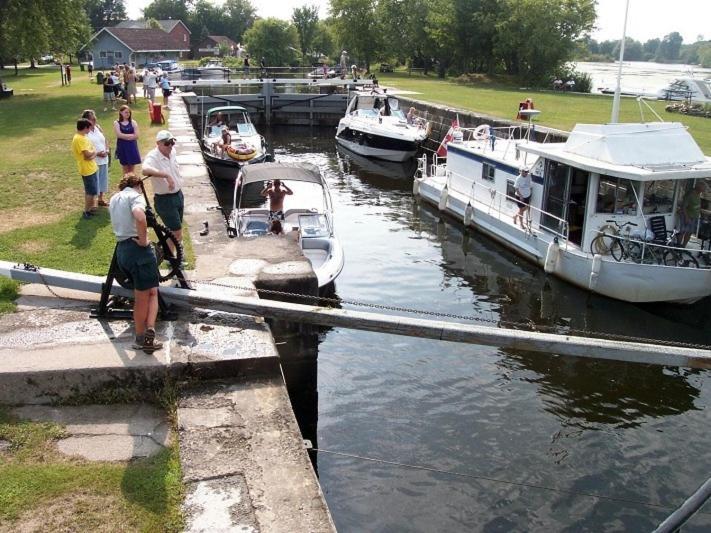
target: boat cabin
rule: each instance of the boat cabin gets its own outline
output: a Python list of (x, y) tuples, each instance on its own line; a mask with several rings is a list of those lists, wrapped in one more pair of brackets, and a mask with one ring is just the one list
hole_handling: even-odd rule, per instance
[(451, 190), (471, 195), (478, 203), (499, 204), (499, 217), (508, 220), (518, 211), (514, 189), (514, 181), (521, 167), (529, 168), (533, 181), (530, 214), (532, 228), (556, 236), (565, 246), (573, 245), (588, 253), (592, 242), (613, 219), (620, 226), (628, 222), (635, 224), (619, 234), (638, 240), (651, 240), (660, 223), (669, 231), (678, 226), (678, 213), (685, 194), (693, 189), (697, 180), (704, 180), (708, 188), (701, 198), (702, 212), (695, 232), (703, 243), (711, 226), (711, 160), (705, 156), (683, 125), (679, 123), (645, 123), (639, 124), (577, 125), (565, 143), (543, 143), (487, 138), (475, 143), (452, 143), (448, 146), (447, 169)]
[(405, 113), (401, 110), (398, 99), (381, 92), (371, 91), (357, 91), (351, 100), (346, 111), (346, 115), (352, 115), (367, 118), (377, 118), (381, 116), (391, 116), (406, 122)]
[(249, 115), (245, 108), (240, 106), (223, 106), (212, 108), (208, 111), (205, 117), (204, 135), (205, 139), (220, 138), (223, 127), (227, 126), (231, 133), (235, 133), (239, 136), (253, 136), (258, 134), (249, 117)]

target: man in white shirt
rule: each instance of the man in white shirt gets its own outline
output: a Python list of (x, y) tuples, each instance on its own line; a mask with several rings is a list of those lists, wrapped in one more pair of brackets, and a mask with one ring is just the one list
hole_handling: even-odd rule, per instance
[(530, 208), (530, 204), (532, 192), (532, 182), (528, 168), (522, 168), (514, 183), (514, 188), (517, 199), (519, 210), (514, 216), (513, 219), (515, 225), (519, 219), (521, 228), (525, 230), (524, 223), (524, 216)]
[(109, 210), (113, 232), (117, 240), (116, 253), (117, 262), (122, 271), (131, 278), (134, 288), (134, 303), (133, 314), (136, 336), (133, 348), (149, 354), (162, 348), (162, 344), (155, 341), (155, 326), (159, 305), (158, 297), (159, 275), (155, 254), (148, 240), (147, 229), (147, 222), (145, 214), (146, 204), (141, 188), (141, 179), (133, 174), (126, 174), (119, 184), (120, 192), (112, 197), (109, 204)]
[[(147, 154), (142, 164), (142, 174), (150, 177), (154, 193), (154, 203), (155, 209), (166, 227), (172, 231), (178, 241), (182, 243), (182, 226), (184, 207), (184, 197), (181, 189), (182, 179), (174, 151), (175, 137), (167, 130), (160, 130), (156, 136), (156, 147)], [(172, 242), (168, 242), (172, 250)]]
[(108, 175), (109, 149), (105, 137), (101, 128), (97, 123), (96, 115), (94, 110), (88, 109), (82, 113), (82, 117), (90, 121), (92, 125), (87, 137), (92, 143), (95, 149), (96, 153), (95, 161), (98, 167), (97, 177), (98, 183), (98, 205), (104, 207), (109, 206), (105, 200), (104, 194), (108, 193)]
[(157, 78), (155, 73), (153, 70), (149, 70), (146, 74), (143, 80), (143, 84), (146, 91), (147, 98), (153, 102), (155, 99), (155, 91), (157, 87)]

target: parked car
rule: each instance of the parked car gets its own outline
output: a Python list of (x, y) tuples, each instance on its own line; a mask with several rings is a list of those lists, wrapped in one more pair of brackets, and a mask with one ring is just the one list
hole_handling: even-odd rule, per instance
[(382, 73), (393, 72), (393, 68), (392, 65), (385, 63), (381, 63), (379, 70)]
[(45, 64), (49, 64), (54, 63), (55, 60), (53, 55), (49, 54), (40, 57), (37, 63), (41, 65)]

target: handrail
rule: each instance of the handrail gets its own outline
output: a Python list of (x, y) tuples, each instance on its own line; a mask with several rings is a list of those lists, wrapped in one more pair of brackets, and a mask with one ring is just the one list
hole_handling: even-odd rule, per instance
[[(451, 183), (449, 177), (455, 175), (467, 179), (467, 177), (459, 173), (446, 170), (447, 182), (447, 187), (454, 192), (467, 196), (476, 203), (479, 203), (488, 207), (490, 212), (496, 199), (498, 199), (498, 206), (494, 208), (495, 212), (500, 215), (510, 216), (510, 212), (502, 208), (502, 199), (516, 202), (517, 198), (508, 195), (499, 191), (494, 188), (483, 183), (478, 182), (475, 178), (472, 181), (472, 187), (471, 191), (462, 191), (451, 187)], [(535, 229), (540, 231), (542, 229), (555, 235), (564, 241), (566, 248), (569, 240), (569, 222), (551, 213), (547, 212), (532, 205), (529, 205), (529, 209), (538, 213), (539, 218), (535, 226), (529, 223), (529, 231)], [(563, 229), (562, 233), (551, 228), (541, 225), (540, 221), (542, 216), (550, 217), (556, 220)], [(475, 195), (477, 186), (490, 194), (492, 200), (489, 205)], [(446, 168), (446, 164), (442, 165)]]
[(633, 237), (629, 235), (610, 233), (598, 230), (594, 231), (599, 235), (605, 235), (615, 239), (641, 245), (642, 249), (642, 255), (639, 259), (643, 261), (645, 257), (645, 253), (647, 249), (672, 251), (683, 252), (681, 251), (709, 256), (705, 260), (711, 264), (711, 250), (704, 250), (700, 248), (692, 248), (668, 245), (653, 241)]

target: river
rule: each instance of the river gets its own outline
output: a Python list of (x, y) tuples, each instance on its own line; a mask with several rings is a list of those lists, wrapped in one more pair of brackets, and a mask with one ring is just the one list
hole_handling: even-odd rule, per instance
[[(314, 376), (318, 391), (309, 423), (317, 423), (314, 460), (326, 499), (339, 532), (528, 531), (650, 531), (711, 475), (708, 429), (711, 424), (711, 376), (708, 372), (539, 354), (341, 329), (328, 329), (318, 335), (318, 363)], [(613, 334), (711, 344), (711, 305), (706, 301), (691, 307), (632, 305), (594, 296), (553, 278), (475, 231), (468, 230), (412, 198), (411, 168), (354, 159), (335, 150), (332, 130), (292, 129), (268, 133), (278, 161), (308, 161), (318, 165), (332, 187), (337, 231), (346, 253), (345, 267), (334, 288), (340, 299), (476, 317), (490, 323), (564, 332)], [(711, 527), (711, 511), (696, 515), (683, 531), (708, 531)], [(364, 309), (343, 303), (344, 308)]]
[[(696, 65), (676, 64), (666, 64), (650, 62), (630, 62), (624, 61), (620, 86), (623, 92), (652, 96), (656, 96), (659, 91), (668, 86), (675, 78), (690, 77), (705, 79), (711, 78), (711, 69), (704, 69)], [(602, 89), (615, 89), (619, 63), (578, 62), (574, 65), (578, 71), (589, 74), (592, 79), (592, 92), (598, 92)]]

